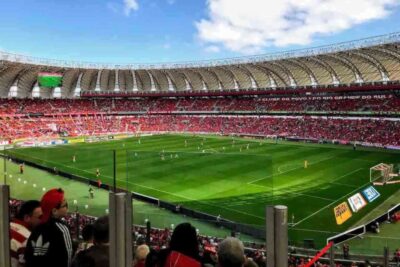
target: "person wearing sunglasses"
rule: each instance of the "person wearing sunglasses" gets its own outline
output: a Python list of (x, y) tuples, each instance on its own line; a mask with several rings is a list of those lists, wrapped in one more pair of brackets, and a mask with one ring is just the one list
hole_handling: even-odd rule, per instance
[(25, 255), (26, 267), (32, 267), (36, 266), (45, 267), (55, 266), (60, 267), (69, 267), (71, 264), (73, 253), (72, 241), (68, 226), (61, 220), (67, 215), (68, 209), (68, 203), (64, 196), (64, 191), (60, 188), (58, 189), (52, 189), (45, 193), (41, 200), (41, 206), (43, 213), (41, 223), (32, 233), (28, 240)]

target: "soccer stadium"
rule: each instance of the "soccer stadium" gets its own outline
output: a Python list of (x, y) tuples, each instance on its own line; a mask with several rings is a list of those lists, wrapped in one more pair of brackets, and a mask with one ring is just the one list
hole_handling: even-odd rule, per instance
[[(62, 231), (69, 259), (62, 266), (275, 266), (400, 266), (400, 32), (381, 35), (320, 46), (257, 55), (218, 59), (154, 64), (137, 63), (115, 64), (45, 58), (4, 51), (0, 52), (0, 125), (1, 165), (0, 170), (1, 256), (4, 260), (0, 266), (20, 266), (15, 240), (19, 244), (25, 243), (26, 266), (54, 266), (47, 254), (56, 253), (55, 259), (64, 257), (44, 241), (53, 222)], [(88, 226), (94, 227), (94, 247), (100, 246), (96, 233), (106, 217), (110, 227), (107, 243), (107, 265), (85, 265), (80, 257), (88, 257), (82, 249)], [(22, 214), (30, 200), (40, 200), (44, 218), (51, 218), (35, 227), (31, 236), (24, 236), (16, 230), (15, 221), (26, 219), (34, 213)], [(224, 251), (237, 241), (247, 260), (239, 265), (223, 263), (226, 256), (234, 262), (234, 255)], [(189, 223), (196, 236), (196, 258), (187, 252), (189, 245), (183, 223)], [(162, 259), (163, 251), (169, 252), (165, 265), (151, 262)], [(151, 252), (138, 262), (143, 246)], [(38, 241), (31, 241), (37, 231), (41, 231)], [(173, 240), (180, 233), (178, 248)], [(183, 256), (187, 262), (177, 264)]]

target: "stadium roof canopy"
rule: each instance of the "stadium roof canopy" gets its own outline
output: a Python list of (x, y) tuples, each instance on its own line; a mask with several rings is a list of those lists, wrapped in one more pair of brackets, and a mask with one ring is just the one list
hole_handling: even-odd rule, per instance
[(40, 97), (52, 97), (55, 89), (38, 88), (37, 82), (38, 72), (54, 72), (63, 74), (63, 84), (59, 91), (59, 97), (72, 97), (86, 92), (129, 92), (133, 94), (147, 92), (211, 92), (231, 90), (264, 89), (313, 87), (318, 91), (318, 87), (343, 84), (365, 84), (377, 82), (398, 82), (400, 78), (400, 32), (386, 35), (332, 45), (271, 54), (218, 60), (161, 64), (132, 64), (122, 65), (52, 60), (18, 55), (4, 52), (0, 52), (0, 97), (31, 97), (35, 90)]

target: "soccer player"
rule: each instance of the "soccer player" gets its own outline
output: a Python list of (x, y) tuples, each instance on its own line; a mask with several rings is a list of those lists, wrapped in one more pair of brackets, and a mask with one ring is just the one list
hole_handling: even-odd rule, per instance
[(19, 166), (20, 172), (20, 174), (24, 174), (24, 165), (22, 162)]
[(99, 178), (100, 174), (100, 171), (98, 167), (96, 170), (96, 178)]
[(73, 155), (72, 160), (74, 164), (76, 161), (76, 155)]
[(308, 160), (305, 160), (304, 163), (304, 168), (307, 168), (308, 166)]
[(94, 197), (94, 190), (90, 185), (88, 192), (89, 190), (89, 195), (90, 199), (93, 199)]
[(101, 188), (102, 184), (102, 182), (99, 178), (97, 181), (98, 188)]

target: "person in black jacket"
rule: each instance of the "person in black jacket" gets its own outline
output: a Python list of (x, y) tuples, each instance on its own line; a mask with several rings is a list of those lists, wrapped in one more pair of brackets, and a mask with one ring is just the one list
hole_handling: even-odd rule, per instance
[(26, 267), (55, 267), (70, 267), (73, 254), (72, 242), (69, 230), (65, 223), (60, 220), (67, 215), (68, 209), (68, 204), (64, 197), (64, 191), (61, 189), (52, 189), (44, 194), (41, 200), (41, 205), (43, 213), (42, 222), (32, 233), (28, 240), (25, 253)]
[(109, 267), (109, 216), (104, 216), (97, 219), (93, 225), (93, 229), (94, 245), (89, 248), (78, 253), (74, 259), (72, 263), (72, 267)]

